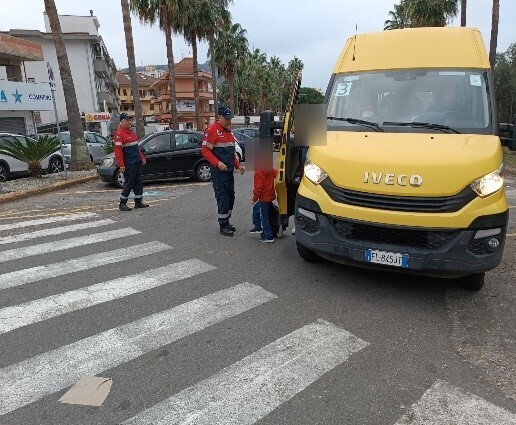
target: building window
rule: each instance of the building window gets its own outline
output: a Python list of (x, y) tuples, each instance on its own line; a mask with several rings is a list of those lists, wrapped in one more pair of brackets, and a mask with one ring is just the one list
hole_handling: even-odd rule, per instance
[(123, 95), (126, 96), (127, 96), (127, 92), (126, 89), (123, 89)]
[(151, 103), (150, 106), (150, 110), (154, 110), (154, 103)]

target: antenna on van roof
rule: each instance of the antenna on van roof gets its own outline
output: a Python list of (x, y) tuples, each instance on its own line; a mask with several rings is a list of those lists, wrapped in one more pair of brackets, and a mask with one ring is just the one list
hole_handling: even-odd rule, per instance
[(354, 38), (354, 42), (353, 46), (354, 50), (352, 60), (355, 61), (356, 42), (356, 38), (358, 29), (358, 25), (356, 22), (356, 30)]

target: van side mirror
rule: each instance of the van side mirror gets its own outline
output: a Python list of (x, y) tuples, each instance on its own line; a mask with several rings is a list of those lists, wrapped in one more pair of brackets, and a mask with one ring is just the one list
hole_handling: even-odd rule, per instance
[(507, 123), (500, 123), (499, 128), (500, 126), (500, 133), (508, 133), (510, 137), (500, 137), (501, 141), (502, 141), (502, 145), (507, 147), (512, 151), (516, 151), (516, 125)]

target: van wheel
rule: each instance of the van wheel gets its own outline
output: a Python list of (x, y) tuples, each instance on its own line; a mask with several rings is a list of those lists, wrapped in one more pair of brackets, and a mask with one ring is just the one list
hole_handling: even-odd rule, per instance
[(485, 277), (485, 273), (476, 273), (459, 279), (459, 285), (464, 288), (469, 290), (476, 291), (481, 290), (484, 285)]
[(321, 257), (312, 250), (309, 249), (300, 244), (300, 243), (296, 241), (296, 246), (298, 253), (302, 259), (303, 259), (308, 262), (317, 262), (321, 260)]

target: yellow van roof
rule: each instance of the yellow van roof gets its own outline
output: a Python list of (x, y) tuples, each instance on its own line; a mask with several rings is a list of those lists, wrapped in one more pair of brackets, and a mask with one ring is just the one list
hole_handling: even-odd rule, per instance
[(375, 33), (358, 34), (349, 38), (334, 69), (334, 73), (376, 70), (422, 68), (476, 68), (485, 69), (490, 68), (489, 61), (482, 37), (478, 29), (461, 27), (455, 28), (446, 27), (432, 28), (427, 27), (384, 31)]

